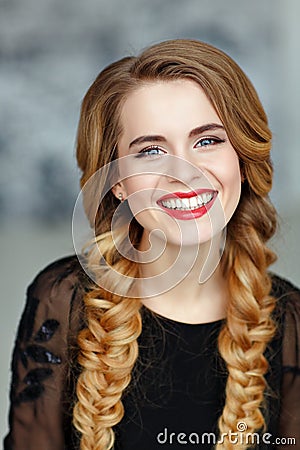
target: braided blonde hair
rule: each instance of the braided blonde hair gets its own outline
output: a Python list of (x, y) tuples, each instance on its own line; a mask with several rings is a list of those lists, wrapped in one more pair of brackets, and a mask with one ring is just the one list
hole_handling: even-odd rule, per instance
[[(227, 227), (227, 241), (221, 262), (224, 275), (228, 281), (229, 297), (227, 320), (219, 336), (219, 351), (227, 366), (226, 402), (218, 424), (220, 433), (236, 430), (238, 422), (242, 420), (246, 423), (248, 434), (266, 427), (263, 409), (266, 385), (265, 376), (269, 365), (263, 353), (276, 330), (271, 315), (276, 301), (270, 295), (271, 282), (266, 270), (276, 257), (265, 244), (276, 230), (276, 214), (268, 198), (272, 183), (272, 167), (270, 159), (271, 135), (264, 110), (251, 83), (236, 63), (221, 51), (205, 43), (193, 40), (173, 40), (157, 44), (147, 49), (138, 57), (128, 57), (110, 65), (100, 73), (84, 98), (78, 130), (77, 149), (78, 164), (82, 171), (81, 183), (82, 187), (96, 171), (117, 157), (117, 144), (122, 132), (119, 119), (123, 102), (130, 93), (145, 81), (168, 80), (183, 78), (193, 80), (203, 89), (219, 116), (240, 161), (241, 171), (244, 179), (241, 200)], [(86, 328), (80, 332), (78, 340), (81, 351), (79, 362), (82, 368), (77, 384), (78, 401), (74, 409), (74, 424), (81, 433), (81, 450), (107, 450), (112, 448), (114, 440), (113, 428), (123, 417), (122, 394), (130, 382), (132, 369), (138, 356), (137, 339), (141, 331), (140, 300), (128, 298), (130, 283), (125, 285), (122, 295), (113, 294), (113, 287), (118, 281), (117, 275), (102, 272), (97, 260), (98, 252), (92, 249), (88, 256), (88, 266), (93, 267), (96, 280), (106, 276), (109, 290), (96, 287), (85, 296)], [(97, 236), (97, 245), (107, 262), (119, 273), (133, 278), (138, 277), (138, 265), (120, 255), (115, 248), (110, 231), (112, 217), (118, 203), (112, 192), (108, 192), (95, 213), (90, 194), (85, 200), (85, 209)], [(138, 244), (143, 230), (134, 218), (130, 230), (131, 242)], [(226, 438), (223, 444), (217, 444), (217, 450), (234, 448)], [(125, 239), (124, 233), (120, 229), (120, 240)], [(248, 445), (240, 443), (239, 449), (245, 449)]]

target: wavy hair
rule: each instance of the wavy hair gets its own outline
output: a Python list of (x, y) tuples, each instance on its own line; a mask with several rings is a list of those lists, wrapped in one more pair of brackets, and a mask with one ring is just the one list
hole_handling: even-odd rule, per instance
[[(227, 227), (227, 240), (221, 262), (223, 272), (228, 282), (229, 300), (227, 317), (218, 339), (219, 351), (226, 364), (228, 374), (225, 405), (218, 423), (220, 434), (235, 430), (239, 421), (245, 421), (248, 433), (264, 429), (266, 422), (263, 408), (266, 388), (265, 375), (269, 366), (263, 352), (276, 331), (272, 316), (275, 300), (270, 294), (271, 281), (266, 269), (277, 258), (266, 244), (276, 230), (276, 213), (268, 198), (272, 183), (272, 166), (270, 158), (271, 136), (266, 115), (254, 88), (242, 70), (228, 55), (206, 43), (180, 39), (155, 44), (144, 51), (137, 57), (127, 57), (110, 65), (101, 72), (88, 91), (83, 101), (78, 129), (77, 148), (78, 165), (82, 171), (81, 186), (99, 169), (117, 157), (117, 145), (122, 132), (119, 119), (123, 103), (128, 95), (144, 83), (164, 80), (189, 79), (197, 83), (204, 91), (222, 121), (230, 141), (238, 155), (243, 179), (241, 200)], [(141, 332), (140, 300), (127, 297), (131, 286), (128, 281), (121, 296), (113, 294), (113, 287), (118, 281), (118, 276), (102, 270), (97, 259), (98, 252), (92, 249), (88, 255), (88, 266), (92, 267), (97, 280), (106, 276), (110, 291), (96, 286), (85, 296), (86, 328), (80, 332), (78, 340), (81, 351), (79, 360), (82, 370), (77, 383), (77, 402), (74, 409), (74, 424), (81, 433), (81, 450), (111, 449), (114, 442), (113, 428), (123, 417), (122, 394), (130, 382), (132, 370), (138, 356), (137, 338)], [(118, 272), (133, 278), (138, 276), (138, 266), (119, 254), (114, 244), (110, 231), (112, 216), (119, 202), (110, 190), (99, 206), (93, 205), (91, 192), (84, 199), (86, 213), (94, 227), (101, 253), (110, 265)], [(130, 229), (131, 241), (138, 245), (143, 229), (134, 218)], [(231, 449), (234, 445), (226, 439), (223, 444), (217, 444), (217, 449)], [(120, 230), (119, 240), (125, 239), (124, 231)], [(240, 444), (239, 449), (247, 448), (246, 444)]]

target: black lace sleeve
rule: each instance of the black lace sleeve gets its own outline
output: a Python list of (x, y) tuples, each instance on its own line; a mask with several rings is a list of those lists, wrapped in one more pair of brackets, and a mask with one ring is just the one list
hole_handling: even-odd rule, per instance
[(28, 289), (26, 305), (19, 326), (12, 361), (12, 376), (10, 396), (9, 432), (4, 441), (4, 450), (61, 450), (75, 447), (70, 441), (71, 421), (75, 382), (72, 378), (73, 366), (72, 360), (76, 361), (76, 336), (81, 325), (81, 316), (83, 289), (80, 265), (76, 257), (69, 257), (52, 264), (39, 274)]
[(281, 401), (279, 426), (278, 435), (281, 438), (295, 438), (297, 443), (289, 446), (287, 440), (285, 445), (275, 447), (279, 449), (285, 449), (289, 448), (300, 449), (300, 291), (290, 283), (276, 276), (275, 281), (276, 288), (274, 293), (281, 303), (284, 311), (283, 320), (282, 355), (282, 370), (281, 393), (280, 397)]

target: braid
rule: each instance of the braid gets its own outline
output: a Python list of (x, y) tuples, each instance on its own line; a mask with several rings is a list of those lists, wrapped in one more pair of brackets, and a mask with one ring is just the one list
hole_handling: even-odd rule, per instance
[[(81, 187), (101, 168), (117, 158), (119, 141), (122, 131), (120, 119), (123, 100), (146, 81), (184, 79), (188, 78), (196, 82), (202, 88), (218, 114), (230, 141), (237, 153), (245, 181), (240, 203), (228, 225), (226, 248), (221, 263), (229, 288), (229, 303), (226, 323), (219, 336), (219, 349), (228, 369), (225, 406), (219, 421), (219, 433), (235, 432), (239, 421), (246, 421), (248, 433), (264, 428), (265, 422), (262, 411), (266, 386), (265, 375), (268, 369), (268, 364), (264, 355), (267, 345), (276, 331), (271, 316), (276, 301), (270, 296), (271, 282), (266, 270), (275, 259), (275, 255), (267, 248), (266, 243), (274, 233), (276, 221), (275, 211), (266, 197), (271, 189), (273, 172), (270, 159), (271, 137), (266, 115), (255, 90), (247, 77), (232, 59), (221, 51), (207, 44), (192, 40), (172, 40), (153, 45), (138, 56), (125, 58), (112, 64), (99, 74), (83, 101), (77, 139), (77, 160), (82, 172)], [(123, 416), (121, 397), (123, 391), (129, 383), (131, 370), (138, 355), (137, 338), (141, 330), (141, 321), (139, 313), (140, 302), (136, 299), (129, 299), (130, 281), (122, 281), (122, 295), (110, 294), (121, 281), (118, 276), (100, 268), (96, 253), (90, 252), (88, 266), (109, 289), (95, 289), (85, 297), (87, 328), (79, 334), (81, 353), (79, 361), (83, 369), (78, 381), (77, 391), (78, 401), (74, 411), (74, 424), (82, 434), (82, 449), (111, 449), (114, 440), (112, 428)], [(115, 270), (131, 279), (138, 278), (137, 264), (122, 257), (114, 251), (109, 235), (112, 218), (118, 202), (110, 189), (99, 205), (95, 202), (96, 192), (87, 192), (84, 196), (84, 206), (92, 228), (105, 248), (101, 253)], [(139, 244), (142, 229), (134, 218), (131, 224), (135, 234), (131, 240), (134, 246)], [(233, 448), (227, 438), (224, 444), (217, 444), (218, 450)], [(239, 449), (244, 450), (248, 445), (240, 443)], [(96, 190), (102, 189), (103, 176)]]
[[(274, 222), (274, 210), (268, 201), (252, 194), (252, 198), (247, 201), (242, 201), (239, 207), (239, 216), (238, 225), (235, 224), (235, 217), (229, 231), (227, 245), (226, 264), (230, 269), (227, 274), (230, 298), (227, 315), (227, 323), (221, 331), (219, 337), (219, 348), (221, 355), (227, 364), (228, 376), (226, 388), (226, 402), (222, 415), (219, 420), (219, 427), (220, 433), (237, 432), (237, 423), (242, 420), (247, 426), (247, 433), (252, 433), (266, 427), (261, 408), (264, 404), (264, 392), (266, 388), (266, 381), (264, 377), (268, 369), (268, 364), (264, 354), (267, 345), (275, 333), (275, 325), (271, 317), (275, 304), (275, 299), (270, 296), (271, 282), (266, 270), (269, 264), (274, 261), (275, 255), (264, 245), (268, 235), (273, 234)], [(231, 449), (235, 447), (226, 438), (224, 444), (217, 445), (217, 449)], [(247, 448), (250, 443), (240, 442), (239, 449)], [(264, 220), (256, 214), (258, 210), (264, 211)]]
[[(78, 401), (74, 409), (74, 425), (82, 435), (81, 450), (107, 450), (112, 448), (114, 441), (114, 433), (112, 427), (122, 420), (124, 412), (121, 400), (122, 393), (129, 383), (131, 378), (131, 372), (138, 355), (138, 348), (137, 339), (141, 331), (140, 300), (118, 296), (100, 288), (96, 288), (86, 294), (84, 301), (85, 305), (86, 328), (81, 331), (78, 338), (78, 343), (81, 351), (78, 360), (82, 368), (77, 384), (77, 395)], [(131, 276), (135, 275), (136, 266), (130, 262), (129, 269)], [(118, 263), (115, 268), (124, 267), (124, 263)], [(92, 251), (89, 256), (90, 264), (94, 256)], [(103, 240), (103, 245), (108, 245), (107, 238)]]

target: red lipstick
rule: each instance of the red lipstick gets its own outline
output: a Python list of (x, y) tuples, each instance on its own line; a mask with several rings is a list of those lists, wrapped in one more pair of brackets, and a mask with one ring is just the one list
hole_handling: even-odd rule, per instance
[[(218, 194), (217, 191), (209, 189), (199, 189), (187, 192), (176, 192), (167, 194), (161, 197), (157, 200), (157, 204), (166, 212), (173, 217), (180, 220), (189, 220), (199, 218), (206, 214), (212, 206)], [(180, 199), (188, 199), (188, 202), (183, 200)], [(189, 200), (193, 198), (195, 200)]]

